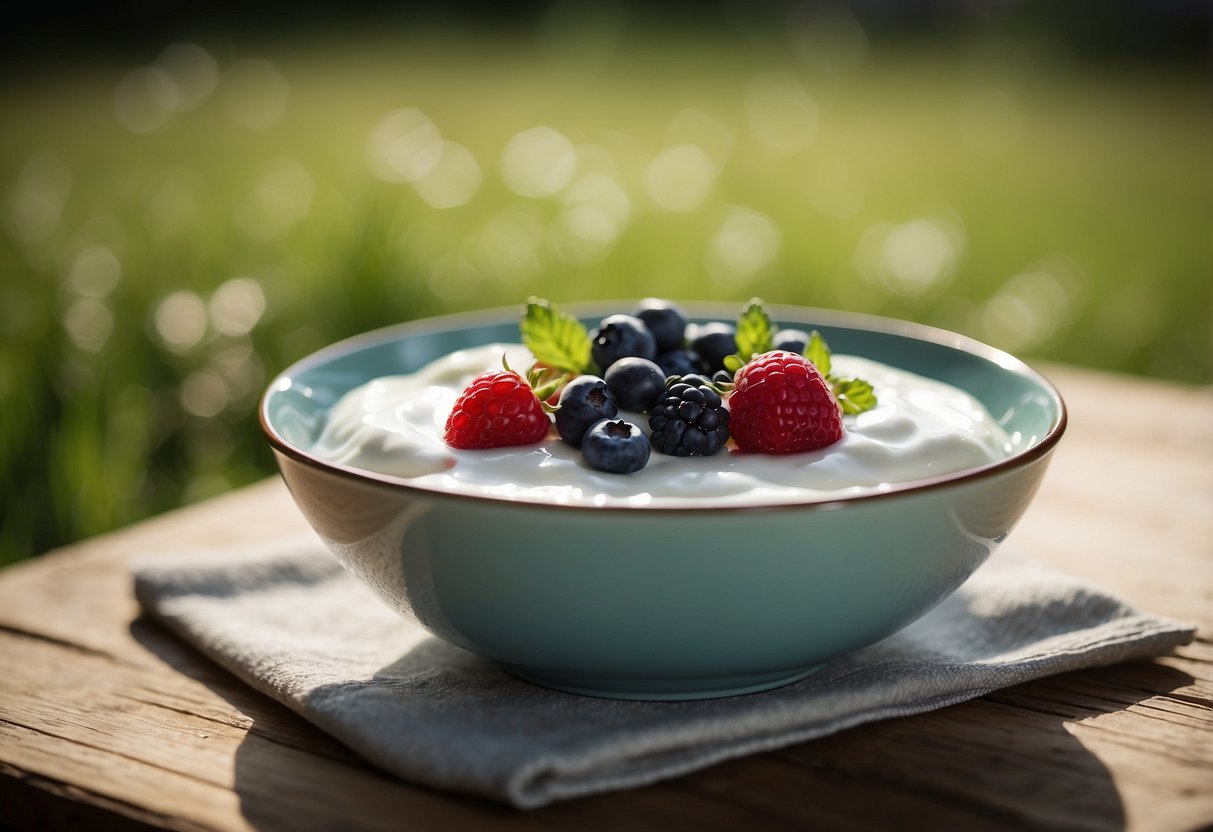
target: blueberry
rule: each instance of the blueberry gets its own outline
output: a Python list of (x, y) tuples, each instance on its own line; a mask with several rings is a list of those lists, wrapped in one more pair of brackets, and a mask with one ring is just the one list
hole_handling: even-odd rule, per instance
[(589, 375), (581, 375), (569, 382), (560, 393), (559, 406), (555, 413), (555, 423), (560, 437), (568, 444), (579, 447), (586, 432), (595, 422), (615, 417), (618, 412), (618, 406), (614, 395), (608, 388), (604, 379)]
[(657, 351), (660, 353), (680, 348), (683, 344), (686, 321), (680, 310), (670, 301), (654, 298), (646, 298), (639, 303), (634, 315), (643, 322), (655, 338)]
[(640, 319), (627, 315), (611, 315), (601, 320), (598, 330), (593, 333), (591, 344), (591, 358), (601, 371), (605, 371), (616, 361), (625, 357), (639, 357), (651, 360), (656, 357), (656, 343), (654, 337)]
[(733, 325), (721, 322), (714, 322), (701, 325), (694, 330), (690, 345), (691, 349), (696, 352), (707, 365), (709, 371), (714, 372), (724, 368), (723, 361), (729, 355), (736, 353), (736, 330)]
[(627, 357), (614, 362), (606, 372), (604, 377), (608, 388), (614, 395), (620, 409), (632, 411), (648, 411), (653, 403), (664, 390), (666, 373), (655, 363), (646, 359), (635, 357)]
[(704, 365), (698, 354), (690, 350), (682, 349), (677, 349), (657, 354), (656, 362), (666, 376), (691, 374), (703, 371)]
[(638, 426), (624, 420), (603, 419), (594, 424), (586, 433), (582, 443), (582, 453), (586, 463), (596, 470), (612, 473), (629, 474), (644, 468), (650, 458), (650, 442)]
[(793, 329), (784, 329), (777, 332), (773, 337), (774, 349), (793, 352), (799, 355), (803, 353), (809, 339), (809, 334), (805, 331)]

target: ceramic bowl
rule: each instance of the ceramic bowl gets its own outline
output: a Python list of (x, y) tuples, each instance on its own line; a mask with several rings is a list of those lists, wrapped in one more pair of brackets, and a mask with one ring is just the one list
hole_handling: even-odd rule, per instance
[[(261, 422), (287, 485), (303, 514), (341, 563), (389, 605), (439, 638), (481, 655), (536, 683), (581, 694), (634, 699), (695, 699), (755, 692), (799, 680), (830, 660), (883, 639), (914, 621), (959, 587), (1003, 541), (1031, 501), (1067, 421), (1059, 393), (1040, 375), (1010, 355), (953, 333), (900, 321), (802, 308), (775, 308), (771, 315), (782, 326), (819, 329), (835, 352), (861, 355), (953, 384), (979, 399), (1019, 446), (1013, 455), (995, 463), (862, 496), (743, 508), (582, 508), (450, 494), (418, 487), (405, 479), (329, 463), (308, 452), (325, 424), (326, 411), (342, 394), (377, 376), (406, 373), (456, 349), (518, 339), (518, 309), (417, 321), (351, 338), (303, 359), (273, 379), (261, 402)], [(686, 304), (693, 320), (730, 320), (736, 307)], [(590, 324), (630, 303), (570, 309)]]

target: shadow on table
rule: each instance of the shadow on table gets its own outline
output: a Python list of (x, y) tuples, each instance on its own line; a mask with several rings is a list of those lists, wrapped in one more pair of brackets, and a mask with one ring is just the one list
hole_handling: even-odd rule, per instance
[[(730, 761), (648, 787), (568, 801), (525, 813), (475, 798), (446, 794), (400, 782), (373, 768), (293, 712), (244, 684), (150, 619), (142, 616), (131, 624), (131, 636), (159, 658), (220, 696), (252, 722), (235, 756), (234, 788), (249, 824), (265, 829), (466, 827), (495, 824), (516, 828), (725, 828), (886, 827), (914, 819), (964, 828), (1018, 828), (1031, 825), (1110, 829), (1125, 827), (1125, 811), (1108, 768), (1070, 733), (1068, 726), (1192, 683), (1190, 675), (1153, 662), (1135, 662), (1040, 680), (927, 714), (870, 724), (806, 743)], [(1114, 685), (1119, 698), (1091, 696), (1091, 688), (1110, 690)], [(427, 640), (413, 650), (434, 649)]]

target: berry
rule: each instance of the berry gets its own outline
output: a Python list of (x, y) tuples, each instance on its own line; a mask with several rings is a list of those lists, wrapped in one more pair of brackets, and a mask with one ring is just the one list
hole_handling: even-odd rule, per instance
[(627, 315), (612, 315), (602, 319), (598, 330), (591, 336), (591, 360), (604, 372), (616, 361), (622, 358), (634, 356), (651, 360), (656, 357), (657, 351), (654, 336), (640, 319)]
[(799, 354), (803, 354), (810, 337), (806, 331), (792, 329), (784, 329), (776, 332), (772, 339), (775, 350), (782, 350)]
[(587, 431), (582, 441), (582, 453), (586, 463), (594, 469), (610, 473), (629, 474), (644, 468), (650, 458), (650, 448), (648, 440), (638, 426), (624, 420), (605, 419), (597, 422)]
[(672, 303), (666, 300), (654, 298), (647, 298), (641, 301), (634, 313), (635, 317), (641, 320), (653, 335), (656, 343), (656, 348), (659, 353), (680, 348), (683, 344), (686, 321), (680, 310)]
[(701, 376), (689, 375), (684, 377), (670, 379), (662, 396), (653, 407), (649, 421), (652, 432), (650, 438), (653, 448), (661, 453), (677, 456), (710, 455), (720, 451), (729, 437), (730, 413), (723, 405), (720, 395)]
[(730, 324), (719, 322), (714, 322), (695, 327), (689, 347), (700, 356), (710, 373), (724, 369), (724, 358), (737, 352), (736, 327)]
[(729, 398), (732, 435), (739, 449), (746, 452), (773, 454), (797, 453), (822, 448), (837, 442), (843, 435), (842, 414), (839, 405), (826, 380), (814, 364), (802, 356), (784, 351), (774, 351), (761, 355), (737, 371), (735, 378), (735, 387)]
[(565, 386), (560, 395), (559, 406), (555, 413), (555, 423), (561, 439), (575, 447), (580, 447), (584, 435), (593, 424), (601, 420), (615, 417), (618, 412), (618, 406), (614, 395), (608, 388), (604, 379), (590, 375), (582, 375), (574, 379)]
[(483, 449), (536, 443), (544, 439), (552, 422), (533, 389), (519, 373), (509, 370), (484, 372), (475, 378), (457, 399), (445, 425), (444, 442), (456, 449)]
[[(689, 385), (693, 387), (698, 386), (711, 386), (709, 380), (705, 374), (695, 373), (683, 375), (680, 379), (682, 383)], [(668, 382), (667, 387), (672, 386)]]
[(654, 359), (666, 376), (679, 375), (702, 372), (704, 368), (703, 362), (697, 353), (684, 349), (677, 349), (661, 353)]
[(635, 357), (627, 357), (614, 362), (606, 372), (604, 377), (607, 387), (614, 395), (620, 409), (639, 412), (649, 410), (660, 394), (664, 391), (666, 375), (658, 365), (646, 359)]

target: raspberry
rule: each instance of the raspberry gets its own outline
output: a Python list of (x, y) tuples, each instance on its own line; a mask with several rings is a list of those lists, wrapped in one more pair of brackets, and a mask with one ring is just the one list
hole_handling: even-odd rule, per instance
[(730, 430), (739, 449), (748, 452), (772, 454), (791, 454), (823, 448), (840, 440), (843, 435), (842, 412), (827, 382), (815, 365), (806, 358), (791, 352), (775, 351), (761, 355), (740, 369), (735, 376), (735, 388), (727, 401), (732, 415)]
[(531, 444), (544, 440), (550, 425), (550, 419), (535, 392), (522, 375), (510, 370), (484, 372), (475, 378), (459, 396), (446, 422), (444, 436), (445, 443), (456, 449), (480, 449)]
[(705, 379), (697, 375), (670, 378), (665, 390), (653, 406), (649, 421), (651, 431), (650, 440), (654, 449), (661, 453), (681, 457), (696, 455), (709, 456), (719, 451), (728, 440), (730, 416), (728, 410), (724, 408), (720, 396)]

